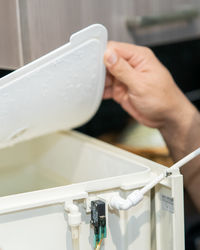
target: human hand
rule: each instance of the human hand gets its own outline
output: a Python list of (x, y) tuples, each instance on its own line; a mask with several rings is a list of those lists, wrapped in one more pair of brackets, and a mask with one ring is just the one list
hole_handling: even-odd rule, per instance
[(163, 66), (150, 49), (144, 47), (123, 43), (113, 42), (109, 42), (105, 53), (104, 60), (107, 70), (106, 85), (104, 93), (104, 99), (112, 98), (117, 102), (133, 117), (141, 123), (147, 126), (157, 128), (161, 128), (169, 123), (175, 121), (185, 113), (187, 108), (188, 110), (193, 107), (192, 105), (178, 88), (168, 70)]
[[(195, 108), (178, 88), (169, 72), (159, 61), (150, 49), (143, 47), (122, 43), (110, 42), (104, 57), (104, 61), (107, 68), (106, 86), (104, 93), (104, 98), (112, 98), (119, 103), (134, 118), (145, 125), (159, 129), (166, 142), (172, 157), (176, 161), (200, 146), (200, 112)], [(182, 172), (184, 176), (185, 186), (196, 206), (200, 210), (200, 195), (197, 191), (200, 187), (200, 175), (199, 166), (200, 160), (198, 158), (182, 168)]]

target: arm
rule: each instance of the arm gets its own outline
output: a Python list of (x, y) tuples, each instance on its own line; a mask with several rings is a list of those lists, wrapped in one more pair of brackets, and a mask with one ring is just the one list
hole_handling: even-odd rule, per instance
[[(195, 149), (200, 146), (200, 114), (179, 89), (168, 71), (158, 60), (150, 49), (143, 47), (122, 43), (110, 42), (106, 51), (104, 59), (107, 70), (106, 86), (104, 93), (104, 98), (112, 98), (116, 101), (133, 117), (141, 123), (150, 127), (158, 128), (165, 140), (173, 158), (176, 161), (180, 159)], [(182, 170), (184, 177), (185, 186), (200, 212), (200, 180), (200, 156), (186, 166)]]
[[(193, 107), (188, 107), (184, 112), (182, 116), (177, 113), (177, 118), (170, 122), (166, 123), (166, 126), (160, 129), (162, 135), (165, 140), (170, 151), (172, 157), (176, 162), (200, 146), (200, 113)], [(191, 198), (199, 211), (200, 211), (200, 191), (199, 193), (200, 187), (200, 157), (198, 157), (180, 169), (184, 177), (184, 183), (185, 187), (190, 195)]]

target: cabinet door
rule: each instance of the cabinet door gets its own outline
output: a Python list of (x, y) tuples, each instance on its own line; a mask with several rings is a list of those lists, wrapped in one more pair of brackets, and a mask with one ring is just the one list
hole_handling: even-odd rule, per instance
[[(89, 0), (85, 1), (80, 1), (81, 17), (81, 26), (86, 26), (93, 23), (98, 22), (103, 24), (107, 27), (110, 40), (114, 40), (126, 42), (134, 42), (146, 45), (158, 44), (177, 41), (197, 37), (200, 35), (200, 19), (197, 15), (197, 9), (200, 9), (200, 1), (196, 0), (147, 0), (108, 0)], [(147, 27), (143, 27), (139, 24), (138, 26), (131, 29), (127, 24), (130, 21), (136, 21), (148, 18), (151, 22), (151, 17), (153, 20), (156, 16), (158, 23), (155, 25), (150, 25)], [(158, 21), (163, 22), (162, 26)]]
[(198, 11), (200, 8), (200, 1), (196, 0), (155, 0), (146, 1), (144, 0), (130, 0), (129, 3), (132, 2), (134, 6), (134, 13), (133, 17), (128, 9), (128, 13), (127, 18), (129, 22), (129, 30), (132, 35), (135, 39), (137, 43), (146, 45), (155, 44), (174, 42), (197, 37), (200, 35), (200, 19), (198, 15)]
[(21, 20), (22, 42), (23, 46), (24, 62), (27, 63), (68, 42), (70, 34), (78, 30), (80, 25), (79, 0), (74, 1), (72, 0), (34, 0), (30, 1), (24, 0), (19, 0), (20, 14)]
[(8, 1), (4, 0), (0, 0), (0, 68), (14, 69), (17, 68), (23, 64), (22, 50), (21, 45), (21, 38), (19, 20), (19, 11), (18, 4), (17, 0), (10, 0)]
[(183, 7), (193, 10), (200, 9), (200, 1), (198, 0), (117, 0), (29, 0), (31, 1), (23, 0), (0, 0), (0, 68), (15, 69), (31, 61), (68, 42), (70, 35), (75, 32), (93, 23), (101, 23), (106, 26), (108, 30), (109, 40), (114, 40), (126, 42), (135, 42), (139, 44), (149, 45), (177, 41), (199, 36), (200, 34), (200, 18), (196, 18), (188, 22), (177, 23), (175, 22), (162, 26), (158, 24), (152, 27), (142, 28), (139, 24), (137, 28), (128, 28), (127, 22), (137, 20), (137, 17), (149, 17), (162, 16), (179, 13)]

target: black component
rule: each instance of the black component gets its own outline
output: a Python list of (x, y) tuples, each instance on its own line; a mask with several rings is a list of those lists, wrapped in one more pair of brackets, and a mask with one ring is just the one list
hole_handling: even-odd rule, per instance
[(99, 200), (95, 201), (92, 201), (91, 204), (91, 224), (96, 228), (100, 226), (105, 226), (105, 203), (103, 201)]
[(104, 202), (100, 200), (96, 200), (91, 202), (91, 224), (94, 228), (95, 239), (94, 243), (95, 247), (100, 241), (102, 239), (106, 237), (106, 219), (105, 208), (105, 204)]

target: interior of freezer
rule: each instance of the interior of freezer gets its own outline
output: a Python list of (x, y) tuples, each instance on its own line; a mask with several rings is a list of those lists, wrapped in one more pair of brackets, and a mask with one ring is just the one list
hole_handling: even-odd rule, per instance
[(33, 191), (78, 183), (119, 176), (131, 174), (131, 173), (138, 174), (147, 172), (148, 168), (139, 164), (130, 164), (129, 160), (122, 155), (118, 155), (117, 159), (113, 156), (117, 155), (113, 146), (108, 151), (104, 142), (102, 148), (95, 144), (96, 140), (92, 139), (94, 143), (88, 143), (87, 141), (81, 140), (75, 137), (60, 133), (41, 137), (33, 140), (25, 142), (9, 148), (0, 151), (0, 195), (2, 196)]

